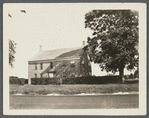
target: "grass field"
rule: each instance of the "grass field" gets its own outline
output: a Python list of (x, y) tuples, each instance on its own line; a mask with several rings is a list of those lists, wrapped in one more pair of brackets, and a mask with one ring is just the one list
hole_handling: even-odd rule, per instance
[(19, 93), (29, 95), (45, 95), (54, 93), (57, 94), (64, 94), (68, 95), (84, 93), (108, 93), (125, 92), (138, 92), (139, 88), (139, 84), (138, 83), (135, 83), (131, 84), (109, 84), (93, 85), (10, 85), (10, 86), (9, 90), (10, 94), (15, 94)]

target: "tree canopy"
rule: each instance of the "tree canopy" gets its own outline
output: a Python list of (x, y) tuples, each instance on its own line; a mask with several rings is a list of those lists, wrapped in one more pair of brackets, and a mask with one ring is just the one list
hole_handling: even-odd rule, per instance
[(102, 70), (106, 70), (108, 72), (110, 71), (115, 72), (119, 71), (120, 72), (120, 76), (122, 79), (123, 75), (123, 70), (125, 67), (129, 70), (133, 69), (138, 66), (138, 58), (139, 60), (138, 53), (138, 40), (139, 36), (138, 35), (139, 31), (138, 26), (138, 21), (139, 17), (137, 11), (125, 10), (94, 10), (85, 14), (85, 28), (89, 28), (93, 31), (92, 38), (90, 37), (87, 38), (88, 45), (84, 48), (88, 50), (88, 51), (91, 61), (98, 63)]
[(16, 43), (12, 40), (9, 39), (9, 64), (12, 68), (13, 67), (13, 63), (15, 60), (15, 56), (14, 56), (16, 52), (15, 50), (16, 48)]

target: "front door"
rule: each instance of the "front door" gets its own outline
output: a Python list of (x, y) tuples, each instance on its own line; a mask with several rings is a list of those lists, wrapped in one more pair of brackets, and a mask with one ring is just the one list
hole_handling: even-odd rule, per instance
[(54, 74), (53, 73), (49, 73), (49, 77), (52, 78), (54, 77)]

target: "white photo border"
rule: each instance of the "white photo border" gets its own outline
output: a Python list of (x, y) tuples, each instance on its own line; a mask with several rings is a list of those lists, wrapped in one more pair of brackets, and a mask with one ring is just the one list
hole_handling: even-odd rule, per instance
[[(85, 6), (90, 7), (93, 9), (105, 10), (109, 9), (110, 10), (114, 10), (119, 9), (117, 10), (131, 9), (139, 11), (139, 79), (139, 108), (137, 109), (50, 109), (30, 110), (10, 110), (9, 107), (9, 60), (8, 53), (9, 45), (7, 37), (6, 39), (7, 31), (7, 26), (5, 23), (5, 17), (3, 17), (3, 114), (6, 115), (146, 115), (147, 111), (147, 62), (147, 13), (147, 8), (145, 3), (35, 3), (38, 4), (62, 4), (60, 5), (70, 4), (70, 7), (73, 7), (73, 5), (87, 5)], [(7, 4), (36, 4), (34, 3), (4, 3), (3, 6), (3, 12), (4, 14), (6, 7), (7, 9)], [(99, 8), (98, 7), (99, 5), (103, 6)]]

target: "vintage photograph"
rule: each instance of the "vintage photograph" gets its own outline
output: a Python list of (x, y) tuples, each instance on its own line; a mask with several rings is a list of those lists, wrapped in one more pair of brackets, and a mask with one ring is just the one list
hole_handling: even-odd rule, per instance
[[(127, 110), (123, 112), (126, 114), (141, 113), (140, 107), (145, 109), (146, 97), (145, 99), (146, 72), (141, 77), (142, 72), (145, 67), (146, 60), (142, 61), (141, 59), (146, 59), (146, 52), (142, 52), (146, 47), (145, 25), (143, 24), (145, 20), (140, 20), (140, 16), (146, 19), (142, 11), (146, 12), (146, 8), (145, 4), (111, 4), (103, 4), (59, 3), (32, 3), (28, 4), (18, 3), (7, 3), (3, 5), (3, 32), (4, 50), (6, 49), (4, 56), (7, 55), (5, 59), (7, 67), (7, 75), (4, 70), (5, 78), (4, 87), (4, 94), (6, 94), (4, 101), (10, 114), (14, 112), (20, 111), (20, 114), (26, 114), (32, 110), (41, 110), (41, 115), (43, 110), (73, 110), (77, 109), (84, 110), (106, 110)], [(144, 109), (141, 114), (145, 113)], [(134, 113), (130, 111), (134, 109)], [(23, 113), (24, 109), (26, 112)], [(145, 106), (140, 106), (141, 104)]]

